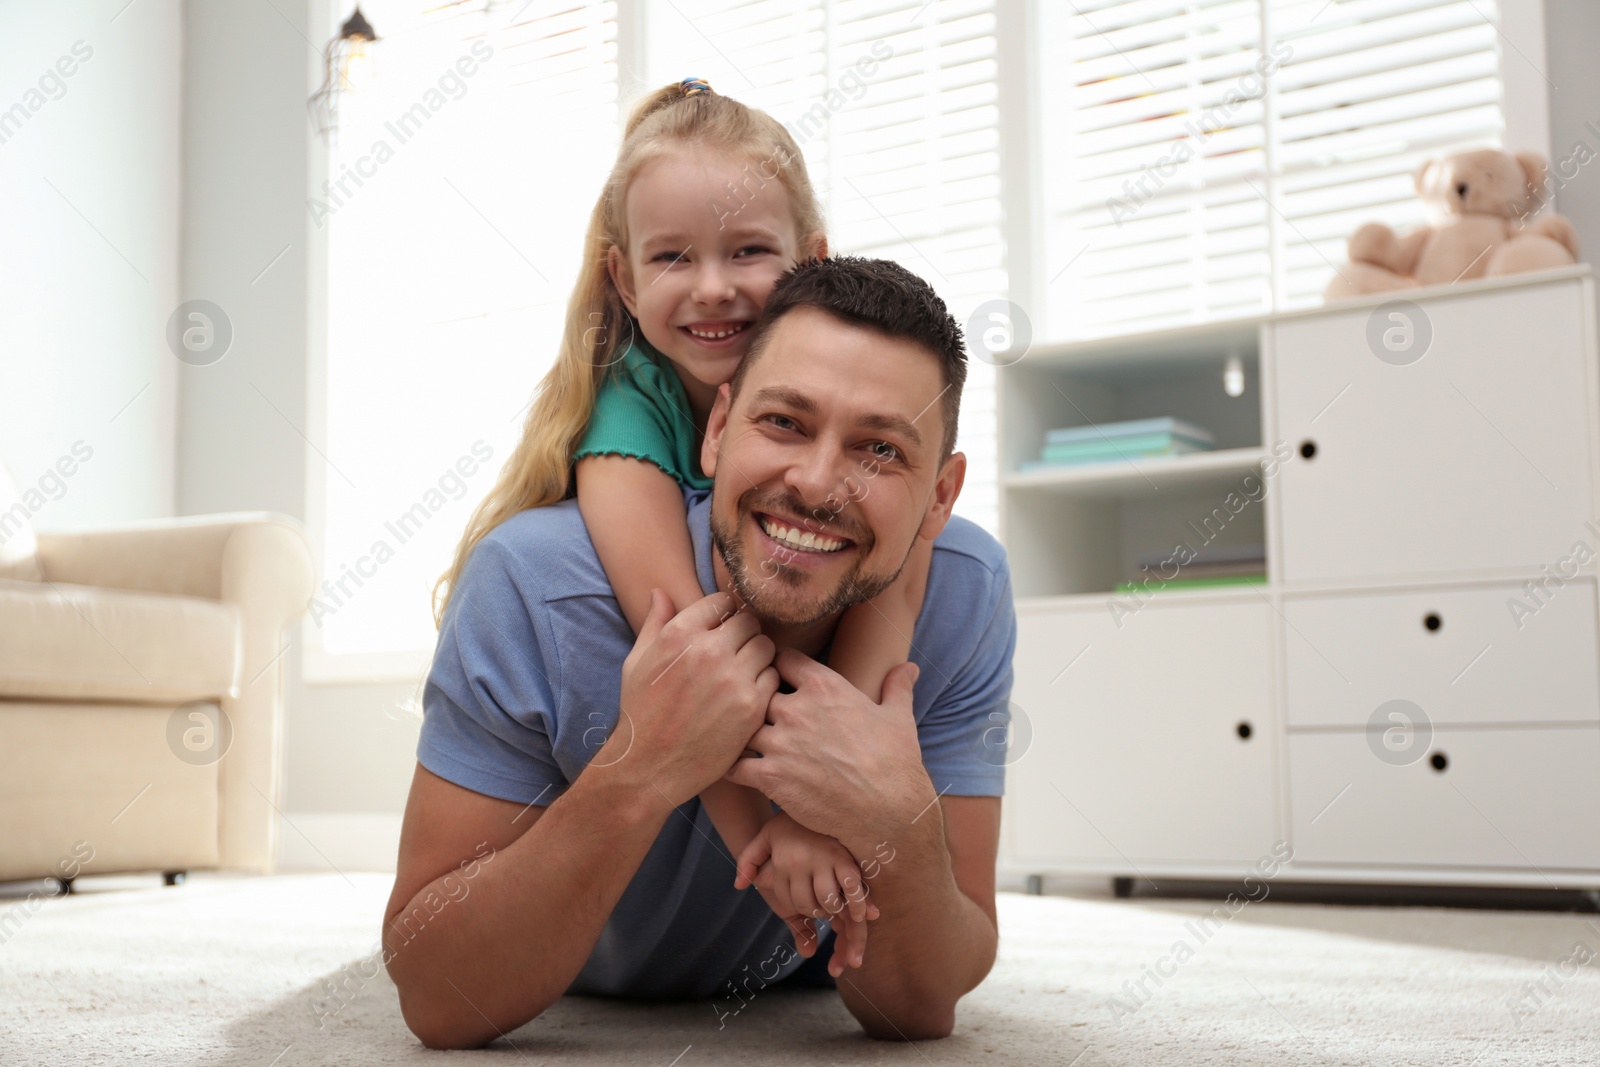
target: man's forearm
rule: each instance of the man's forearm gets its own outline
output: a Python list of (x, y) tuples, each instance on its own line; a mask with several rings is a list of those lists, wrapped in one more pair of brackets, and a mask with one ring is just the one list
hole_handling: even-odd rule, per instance
[(945, 1037), (953, 1026), (956, 1001), (982, 981), (993, 965), (998, 933), (985, 912), (959, 889), (952, 870), (940, 805), (936, 801), (904, 829), (888, 831), (883, 844), (861, 857), (864, 873), (869, 874), (870, 898), (879, 906), (881, 917), (872, 923), (863, 967), (838, 979), (839, 991), (847, 1007), (871, 1036), (887, 1039)]
[(520, 837), (483, 864), (465, 896), (445, 907), (454, 871), (427, 885), (387, 922), (383, 934), (386, 958), (408, 1026), (433, 1047), (477, 1047), (529, 1021), (561, 996), (585, 963), (605, 924), (671, 811), (668, 800), (592, 766)]

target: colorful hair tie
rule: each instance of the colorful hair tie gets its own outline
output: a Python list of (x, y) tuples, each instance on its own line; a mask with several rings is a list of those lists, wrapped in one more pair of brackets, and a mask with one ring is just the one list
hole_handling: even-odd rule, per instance
[(691, 96), (701, 93), (709, 93), (713, 90), (704, 78), (684, 78), (680, 83), (684, 97)]

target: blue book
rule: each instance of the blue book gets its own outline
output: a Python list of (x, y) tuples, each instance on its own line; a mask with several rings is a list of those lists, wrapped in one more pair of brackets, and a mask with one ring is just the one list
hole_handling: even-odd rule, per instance
[(1206, 446), (1214, 446), (1214, 436), (1210, 431), (1189, 422), (1169, 416), (1154, 418), (1053, 429), (1046, 433), (1046, 445), (1069, 444), (1084, 441), (1098, 441), (1150, 434), (1162, 433), (1190, 440)]
[(1147, 454), (1177, 454), (1209, 450), (1209, 446), (1188, 439), (1165, 434), (1143, 434), (1129, 437), (1118, 437), (1048, 445), (1042, 451), (1041, 458), (1048, 462), (1073, 462), (1095, 458), (1114, 458)]

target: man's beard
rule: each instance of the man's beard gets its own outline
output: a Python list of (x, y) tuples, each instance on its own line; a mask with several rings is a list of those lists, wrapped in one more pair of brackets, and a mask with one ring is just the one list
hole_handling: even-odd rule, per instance
[[(807, 576), (774, 559), (777, 570), (771, 577), (752, 575), (743, 554), (743, 546), (737, 530), (727, 530), (719, 520), (713, 495), (710, 511), (710, 525), (714, 546), (722, 555), (736, 595), (760, 617), (784, 625), (798, 627), (808, 626), (841, 613), (851, 606), (872, 599), (889, 587), (903, 570), (905, 559), (890, 576), (864, 574), (863, 561), (876, 541), (868, 530), (863, 538), (852, 537), (857, 555), (855, 564), (813, 609), (803, 614), (795, 614), (793, 605), (784, 598), (770, 596), (772, 582), (789, 589), (798, 589), (807, 582)], [(773, 494), (753, 502), (771, 504), (771, 510), (796, 515), (806, 515), (809, 509), (788, 494)], [(736, 520), (742, 530), (744, 518), (763, 508), (750, 506), (753, 498), (764, 495), (752, 490), (742, 496), (736, 509)]]

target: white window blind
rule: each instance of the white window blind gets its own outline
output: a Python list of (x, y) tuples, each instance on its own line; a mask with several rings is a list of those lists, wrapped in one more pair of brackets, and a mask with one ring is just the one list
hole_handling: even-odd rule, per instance
[[(1410, 175), (1425, 157), (1502, 141), (1505, 107), (1493, 0), (1029, 0), (1037, 40), (999, 42), (995, 0), (472, 0), (373, 0), (362, 7), (380, 34), (371, 82), (343, 100), (327, 186), (313, 192), (309, 207), (327, 244), (326, 354), (313, 362), (311, 508), (327, 578), (307, 665), (402, 654), (421, 664), (434, 640), (427, 598), (465, 523), (520, 433), (520, 413), (554, 353), (590, 206), (615, 153), (620, 108), (653, 87), (692, 74), (786, 122), (801, 146), (823, 202), (833, 250), (898, 259), (931, 281), (963, 324), (981, 304), (1011, 295), (1001, 207), (1030, 214), (1010, 230), (1038, 243), (1040, 307), (1029, 307), (1035, 339), (1125, 332), (1315, 302), (1357, 225), (1377, 219), (1402, 229), (1422, 220)], [(1035, 193), (1002, 184), (999, 97), (1001, 45), (1028, 58), (1038, 88)], [(993, 369), (974, 359), (964, 400), (960, 446), (972, 460), (958, 511), (993, 530), (996, 512)], [(348, 10), (328, 11), (330, 36)]]
[[(994, 0), (648, 0), (646, 81), (651, 87), (692, 75), (707, 78), (717, 90), (766, 111), (787, 124), (802, 150), (825, 211), (832, 251), (896, 259), (928, 280), (962, 323), (979, 303), (1008, 295), (1001, 223)], [(969, 472), (955, 511), (993, 530), (996, 516), (993, 368), (974, 359), (963, 398), (959, 448), (969, 456)]]
[(430, 611), (431, 585), (448, 564), (472, 507), (485, 495), (520, 433), (523, 407), (555, 354), (590, 207), (614, 154), (616, 139), (616, 4), (612, 2), (445, 4), (432, 0), (363, 0), (362, 8), (382, 39), (372, 51), (371, 79), (340, 102), (338, 138), (329, 155), (330, 186), (313, 191), (309, 208), (327, 242), (326, 348), (320, 380), (313, 383), (312, 513), (327, 581), (311, 608), (315, 638), (308, 645), (308, 675), (385, 673), (425, 659), (436, 638)]
[(1079, 0), (1041, 8), (1043, 54), (1061, 59), (1041, 64), (1044, 180), (1048, 333), (1059, 338), (1129, 331), (1314, 303), (1344, 257), (1346, 239), (1363, 221), (1384, 221), (1400, 229), (1424, 221), (1410, 175), (1430, 155), (1502, 143), (1503, 115), (1493, 0)]

